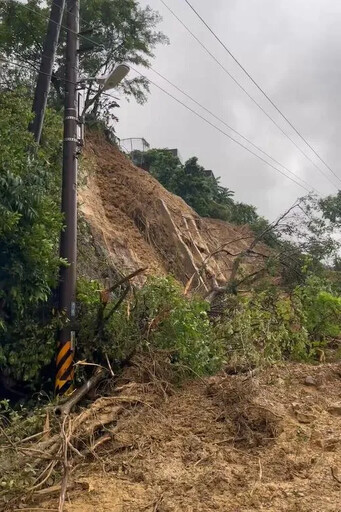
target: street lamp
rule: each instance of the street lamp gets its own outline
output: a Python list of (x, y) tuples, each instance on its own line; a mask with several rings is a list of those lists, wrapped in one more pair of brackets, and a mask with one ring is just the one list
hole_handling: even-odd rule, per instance
[(118, 64), (110, 74), (102, 76), (97, 78), (97, 80), (103, 87), (102, 92), (115, 88), (125, 77), (129, 73), (130, 69), (126, 64)]
[(84, 77), (79, 80), (77, 84), (80, 84), (79, 89), (85, 89), (84, 82), (94, 81), (98, 82), (102, 86), (101, 93), (114, 88), (125, 78), (125, 76), (129, 73), (130, 69), (128, 65), (124, 64), (118, 64), (112, 71), (112, 72), (106, 75), (100, 75), (92, 77)]
[[(126, 77), (130, 70), (129, 66), (125, 64), (118, 64), (112, 71), (112, 72), (106, 75), (101, 75), (93, 77), (87, 77), (81, 78), (78, 82), (78, 87), (77, 87), (79, 91), (78, 96), (78, 122), (77, 137), (79, 146), (83, 146), (84, 140), (84, 121), (83, 117), (84, 105), (84, 97), (85, 83), (91, 81), (97, 82), (102, 86), (101, 93), (114, 88), (118, 86), (121, 81)], [(113, 96), (112, 96), (114, 99), (119, 99)]]

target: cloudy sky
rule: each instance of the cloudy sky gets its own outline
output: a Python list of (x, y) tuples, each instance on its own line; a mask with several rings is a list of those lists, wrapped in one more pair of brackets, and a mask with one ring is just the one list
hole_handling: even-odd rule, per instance
[[(341, 177), (340, 145), (341, 123), (341, 4), (340, 0), (210, 0), (191, 0), (193, 5), (253, 77), (335, 172)], [(194, 155), (198, 157), (200, 163), (221, 177), (222, 184), (235, 191), (236, 199), (256, 205), (260, 213), (272, 220), (305, 191), (241, 148), (153, 86), (148, 102), (142, 106), (122, 100), (117, 131), (119, 137), (143, 137), (154, 147), (177, 147), (184, 160)], [(170, 38), (170, 45), (157, 48), (152, 67), (247, 137), (324, 195), (336, 192), (336, 188), (299, 151), (237, 86), (188, 33), (159, 0), (141, 0), (141, 6), (149, 5), (164, 17), (159, 28)], [(298, 137), (248, 79), (190, 9), (183, 0), (165, 0), (169, 6), (288, 134), (337, 186), (341, 184)], [(179, 93), (150, 70), (146, 75), (225, 131), (232, 134), (226, 127)]]

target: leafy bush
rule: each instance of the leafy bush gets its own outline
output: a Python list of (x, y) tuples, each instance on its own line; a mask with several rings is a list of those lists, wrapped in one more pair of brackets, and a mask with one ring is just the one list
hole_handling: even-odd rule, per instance
[(186, 371), (201, 375), (214, 372), (221, 366), (223, 353), (222, 346), (215, 338), (214, 331), (209, 321), (208, 314), (208, 303), (194, 298), (190, 299), (183, 296), (181, 288), (170, 276), (166, 278), (151, 279), (147, 285), (141, 290), (140, 295), (148, 313), (150, 329), (150, 334), (146, 341), (153, 346), (173, 352), (173, 360), (177, 366)]
[(213, 372), (220, 368), (223, 360), (223, 346), (216, 339), (207, 314), (208, 304), (202, 301), (185, 297), (180, 286), (170, 277), (150, 278), (142, 288), (136, 291), (133, 298), (128, 301), (129, 307), (123, 303), (107, 321), (111, 305), (107, 309), (102, 318), (103, 328), (99, 337), (98, 321), (100, 308), (99, 288), (96, 282), (80, 284), (78, 297), (81, 302), (81, 310), (78, 343), (79, 350), (78, 357), (105, 362), (105, 353), (113, 363), (118, 363), (127, 357), (133, 350), (160, 349), (168, 353), (175, 371), (182, 375), (202, 375)]
[(330, 337), (336, 337), (340, 335), (341, 331), (341, 297), (332, 294), (331, 283), (311, 274), (307, 279), (305, 286), (296, 287), (295, 295), (301, 302), (305, 317), (304, 324), (312, 340), (321, 342)]
[(235, 302), (227, 313), (227, 318), (221, 326), (217, 326), (217, 334), (225, 340), (230, 365), (243, 366), (254, 366), (264, 363), (272, 363), (285, 358), (306, 359), (309, 352), (309, 341), (306, 329), (301, 327), (304, 314), (301, 309), (299, 300), (294, 301), (287, 297), (282, 297), (272, 291), (265, 291), (258, 293), (254, 293), (247, 297), (235, 298)]
[(51, 320), (51, 307), (45, 308), (51, 297), (51, 289), (55, 286), (59, 268), (58, 245), (62, 220), (59, 210), (60, 168), (60, 120), (50, 112), (47, 114), (42, 147), (33, 154), (34, 145), (32, 136), (27, 129), (31, 116), (30, 101), (21, 90), (16, 92), (0, 92), (0, 296), (0, 369), (20, 380), (31, 380), (36, 378), (42, 366), (51, 360), (55, 322)]
[(239, 366), (254, 366), (264, 363), (271, 363), (285, 359), (304, 360), (313, 359), (317, 354), (317, 349), (325, 346), (329, 338), (335, 338), (341, 334), (341, 297), (334, 295), (331, 290), (331, 284), (314, 275), (309, 275), (303, 285), (297, 286), (291, 295), (285, 295), (273, 288), (260, 291), (255, 290), (246, 297), (235, 297), (230, 299), (230, 304), (226, 313), (227, 319), (216, 327), (217, 335), (226, 342), (229, 364)]

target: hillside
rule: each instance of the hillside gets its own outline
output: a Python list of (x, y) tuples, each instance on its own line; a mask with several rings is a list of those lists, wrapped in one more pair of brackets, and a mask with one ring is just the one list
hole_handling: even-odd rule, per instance
[[(292, 287), (291, 295), (275, 287), (263, 290), (246, 288), (242, 276), (260, 270), (271, 250), (260, 242), (247, 252), (255, 237), (248, 228), (198, 216), (182, 199), (168, 192), (148, 173), (134, 166), (115, 146), (107, 142), (101, 134), (89, 134), (81, 164), (79, 203), (81, 271), (87, 288), (80, 287), (76, 362), (78, 391), (59, 407), (37, 380), (33, 402), (19, 401), (12, 406), (8, 400), (0, 400), (0, 465), (3, 475), (0, 481), (0, 511), (51, 510), (74, 512), (202, 512), (211, 511), (340, 512), (341, 461), (340, 457), (341, 371), (339, 360), (341, 300), (315, 276), (309, 276), (304, 284)], [(122, 283), (117, 275), (148, 268), (134, 280), (142, 285), (146, 274), (159, 277), (171, 273), (187, 288), (193, 275), (192, 290), (207, 293), (215, 282), (223, 285), (233, 273), (242, 253), (243, 261), (239, 268), (243, 290), (228, 290), (231, 307), (226, 303), (225, 314), (211, 319), (196, 293), (185, 295), (175, 279), (160, 277), (132, 290), (128, 285), (108, 299), (110, 289), (103, 290), (91, 277)], [(28, 329), (23, 352), (16, 330), (7, 341), (10, 370), (16, 355), (24, 352), (24, 369), (31, 369), (36, 354), (32, 349), (32, 334)], [(45, 360), (49, 363), (55, 354), (55, 324), (51, 324), (50, 342), (45, 330), (40, 334), (39, 347), (52, 347)]]
[[(86, 170), (86, 183), (80, 191), (80, 208), (98, 245), (106, 250), (108, 260), (112, 266), (120, 272), (127, 272), (143, 267), (148, 267), (147, 274), (158, 274), (171, 273), (184, 285), (207, 259), (206, 270), (199, 285), (203, 289), (209, 290), (211, 276), (215, 277), (218, 283), (225, 283), (229, 276), (235, 255), (246, 249), (254, 238), (247, 226), (235, 226), (219, 220), (202, 218), (179, 197), (170, 193), (156, 180), (145, 171), (134, 166), (127, 157), (114, 146), (106, 141), (102, 135), (91, 133), (88, 137), (84, 153), (83, 166)], [(255, 268), (262, 263), (262, 257), (245, 260), (246, 264)], [(225, 250), (208, 259), (209, 255), (223, 246)], [(267, 247), (259, 245), (258, 252), (268, 253)]]

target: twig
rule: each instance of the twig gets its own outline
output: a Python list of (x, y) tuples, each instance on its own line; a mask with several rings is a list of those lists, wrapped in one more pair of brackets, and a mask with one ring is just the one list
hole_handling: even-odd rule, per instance
[(36, 438), (40, 436), (42, 436), (46, 433), (45, 432), (44, 430), (40, 432), (23, 439), (23, 440), (20, 441), (20, 443), (24, 443)]
[(126, 282), (137, 276), (137, 275), (146, 271), (148, 267), (144, 267), (146, 268), (141, 268), (124, 277), (117, 282), (112, 286), (106, 290), (106, 291), (110, 293)]
[(74, 447), (70, 440), (68, 440), (68, 445), (71, 450), (72, 451), (78, 456), (81, 458), (84, 458), (84, 455), (81, 453), (80, 453), (78, 449)]
[(257, 486), (257, 484), (261, 482), (263, 473), (261, 461), (259, 457), (258, 456), (258, 460), (259, 470), (258, 479), (254, 484), (250, 494), (252, 496)]
[(64, 507), (67, 488), (69, 471), (68, 449), (70, 438), (70, 425), (71, 421), (69, 418), (68, 433), (66, 433), (65, 428), (65, 424), (67, 420), (67, 416), (65, 416), (62, 423), (61, 434), (63, 442), (63, 453), (64, 457), (63, 464), (63, 476), (62, 480), (60, 493), (59, 502), (58, 512), (63, 512)]
[(128, 294), (130, 290), (130, 286), (129, 284), (122, 294), (115, 304), (111, 309), (107, 315), (105, 317), (103, 316), (102, 320), (102, 324), (106, 323), (111, 317), (113, 314), (119, 307), (125, 298)]
[(211, 455), (207, 455), (203, 457), (196, 462), (193, 467), (195, 467), (201, 463), (202, 462), (208, 460), (213, 456)]
[(112, 369), (109, 358), (108, 357), (107, 353), (105, 353), (105, 355), (108, 366), (110, 372), (112, 377), (115, 377), (115, 375)]
[(15, 445), (6, 432), (5, 429), (0, 426), (0, 428), (3, 434), (13, 449), (17, 452), (18, 450), (17, 446)]
[(47, 408), (46, 414), (46, 418), (44, 426), (44, 433), (43, 438), (44, 440), (48, 440), (50, 436), (49, 437), (50, 431), (50, 422), (49, 411)]
[(58, 461), (56, 460), (52, 460), (48, 465), (43, 472), (38, 478), (39, 480), (43, 475), (47, 470), (48, 470), (47, 474), (44, 479), (35, 485), (28, 489), (30, 492), (35, 490), (42, 486), (50, 477), (54, 468)]
[(54, 509), (48, 508), (27, 508), (23, 509), (21, 508), (19, 509), (13, 509), (13, 512), (23, 512), (23, 510), (28, 511), (34, 511), (39, 512), (37, 511), (44, 512), (49, 512), (54, 511), (58, 512), (58, 509), (52, 508)]
[(242, 439), (243, 438), (232, 436), (231, 437), (223, 439), (215, 442), (211, 444), (215, 445), (219, 445), (221, 444), (228, 443), (237, 441), (241, 441)]
[(331, 472), (333, 479), (339, 483), (340, 484), (341, 484), (341, 480), (338, 475), (338, 469), (334, 467), (331, 467)]
[(110, 441), (113, 437), (113, 433), (107, 433), (103, 435), (91, 446), (91, 449), (92, 453), (94, 451), (101, 445), (108, 441)]
[(49, 451), (45, 453), (43, 451), (36, 449), (27, 447), (23, 447), (19, 448), (20, 452), (23, 452), (25, 455), (25, 452), (31, 452), (35, 454), (35, 457), (47, 460), (50, 460), (55, 458), (54, 454), (55, 452), (56, 445), (53, 445), (53, 450), (51, 454)]
[(261, 460), (259, 457), (258, 461), (259, 467), (259, 483), (262, 479), (263, 472), (262, 467)]

